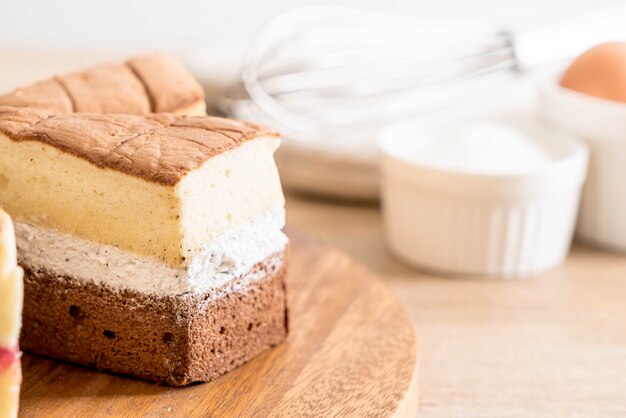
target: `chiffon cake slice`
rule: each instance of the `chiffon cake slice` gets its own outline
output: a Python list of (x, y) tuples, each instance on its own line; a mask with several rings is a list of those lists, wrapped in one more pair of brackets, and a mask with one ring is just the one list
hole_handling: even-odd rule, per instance
[(17, 266), (15, 237), (11, 220), (6, 213), (0, 210), (0, 417), (7, 418), (17, 417), (21, 381), (20, 352), (18, 346), (18, 339), (20, 330), (23, 295), (22, 270)]
[(0, 107), (0, 204), (14, 217), (19, 260), (25, 272), (24, 322), (21, 343), (25, 350), (110, 371), (177, 386), (212, 379), (245, 362), (263, 350), (281, 342), (287, 335), (287, 311), (285, 281), (288, 240), (281, 230), (284, 225), (284, 200), (273, 156), (280, 140), (277, 133), (264, 126), (212, 117), (183, 117), (170, 114), (129, 115), (90, 113), (58, 113), (49, 109)]
[(51, 111), (62, 114), (82, 112), (131, 114), (144, 114), (165, 112), (183, 115), (205, 115), (206, 111), (204, 91), (192, 74), (173, 57), (163, 54), (152, 54), (132, 58), (124, 63), (102, 65), (78, 72), (54, 77), (0, 96), (0, 105), (16, 107), (26, 107)]

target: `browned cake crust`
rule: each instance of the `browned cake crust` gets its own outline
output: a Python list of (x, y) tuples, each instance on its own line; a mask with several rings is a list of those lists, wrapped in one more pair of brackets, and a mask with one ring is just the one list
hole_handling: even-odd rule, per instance
[(147, 55), (131, 58), (126, 64), (142, 82), (150, 100), (152, 112), (170, 112), (189, 107), (198, 102), (205, 100), (204, 91), (192, 75), (177, 61), (170, 56), (162, 55)]
[[(259, 263), (252, 271), (261, 274), (262, 278), (245, 283), (242, 290), (231, 291), (214, 300), (220, 289), (202, 294), (187, 294), (171, 297), (148, 296), (134, 291), (116, 291), (108, 287), (89, 284), (67, 277), (56, 277), (48, 272), (25, 269), (24, 325), (20, 342), (24, 350), (108, 371), (131, 375), (146, 380), (177, 386), (182, 386), (195, 382), (212, 380), (249, 360), (266, 349), (282, 342), (287, 336), (287, 311), (285, 281), (286, 272), (285, 255), (281, 254), (282, 264)], [(246, 279), (240, 278), (233, 283), (235, 288)]]
[(80, 113), (63, 115), (44, 110), (0, 106), (0, 131), (15, 141), (40, 141), (82, 158), (100, 167), (113, 169), (150, 181), (167, 185), (174, 185), (184, 176), (202, 165), (208, 159), (237, 147), (246, 141), (259, 137), (279, 137), (279, 133), (261, 125), (209, 116), (197, 117), (175, 116), (171, 114), (133, 115)]
[(151, 112), (150, 100), (141, 81), (127, 65), (121, 64), (111, 64), (100, 66), (80, 72), (66, 75), (57, 76), (56, 78), (72, 102), (72, 112), (78, 112), (109, 113), (146, 114)]
[(0, 105), (5, 106), (20, 107), (18, 108), (28, 107), (45, 110), (57, 113), (72, 113), (72, 101), (61, 84), (55, 79), (51, 79), (34, 84), (30, 86), (18, 89), (6, 95), (0, 96)]
[(125, 63), (103, 65), (78, 72), (59, 76), (27, 87), (21, 88), (0, 97), (0, 105), (48, 110), (57, 113), (87, 112), (102, 113), (145, 114), (152, 112), (166, 112), (177, 113), (205, 100), (203, 89), (190, 72), (173, 57), (162, 54), (153, 54), (133, 58)]

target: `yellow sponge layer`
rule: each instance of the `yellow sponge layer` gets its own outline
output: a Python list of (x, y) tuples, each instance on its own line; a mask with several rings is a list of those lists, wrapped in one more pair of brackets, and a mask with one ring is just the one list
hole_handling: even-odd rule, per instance
[(284, 204), (281, 186), (272, 155), (279, 144), (279, 138), (257, 138), (212, 158), (172, 186), (158, 184), (111, 169), (99, 167), (85, 160), (38, 141), (14, 141), (0, 133), (0, 205), (17, 220), (66, 232), (97, 242), (116, 246), (129, 251), (158, 258), (175, 267), (183, 266), (210, 241), (230, 228), (250, 219), (257, 214)]

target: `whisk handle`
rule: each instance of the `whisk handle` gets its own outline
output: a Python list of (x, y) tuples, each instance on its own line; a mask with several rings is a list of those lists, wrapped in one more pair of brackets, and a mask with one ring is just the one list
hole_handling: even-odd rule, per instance
[(594, 5), (594, 10), (586, 9), (549, 22), (540, 24), (512, 33), (513, 46), (518, 68), (523, 71), (543, 65), (555, 63), (578, 55), (596, 44), (607, 41), (626, 40), (626, 2), (615, 1), (607, 4)]

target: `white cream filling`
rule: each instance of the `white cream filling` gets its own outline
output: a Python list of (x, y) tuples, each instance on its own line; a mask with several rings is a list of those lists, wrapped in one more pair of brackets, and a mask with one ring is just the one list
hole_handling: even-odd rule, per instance
[(130, 289), (144, 293), (162, 295), (176, 295), (191, 292), (200, 292), (219, 287), (248, 272), (254, 265), (283, 250), (288, 240), (282, 230), (285, 223), (285, 210), (281, 207), (256, 217), (250, 221), (234, 228), (205, 245), (200, 254), (190, 260), (187, 268), (173, 268), (157, 259), (124, 251), (116, 247), (100, 244), (65, 233), (21, 222), (14, 222), (20, 264), (32, 269), (43, 268), (52, 273), (98, 284), (104, 284), (117, 289)]

